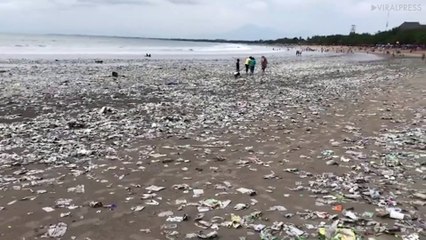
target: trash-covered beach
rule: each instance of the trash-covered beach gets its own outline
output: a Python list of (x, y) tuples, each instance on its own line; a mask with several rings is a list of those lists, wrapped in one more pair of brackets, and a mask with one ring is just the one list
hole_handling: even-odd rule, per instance
[(426, 238), (426, 189), (425, 185), (426, 159), (426, 102), (425, 63), (417, 59), (398, 59), (367, 61), (346, 55), (279, 58), (278, 54), (272, 57), (266, 75), (257, 72), (253, 77), (242, 72), (242, 78), (233, 78), (234, 58), (191, 59), (61, 60), (0, 60), (0, 239), (129, 239), (133, 240), (168, 239), (334, 239), (338, 240), (377, 239), (421, 240)]

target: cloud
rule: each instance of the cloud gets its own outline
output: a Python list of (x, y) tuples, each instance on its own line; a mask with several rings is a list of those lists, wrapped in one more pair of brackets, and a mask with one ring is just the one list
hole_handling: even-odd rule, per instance
[(71, 3), (74, 1), (76, 3), (102, 6), (109, 5), (152, 5), (157, 4), (155, 5), (160, 5), (163, 3), (169, 3), (178, 5), (185, 4), (190, 5), (199, 4), (199, 1), (193, 0), (50, 0), (58, 3), (62, 2), (66, 2)]
[(187, 4), (192, 5), (201, 3), (201, 1), (191, 0), (166, 0), (169, 2), (175, 4)]
[[(387, 20), (387, 11), (371, 11), (371, 5), (379, 2), (375, 0), (302, 0), (294, 1), (274, 0), (127, 0), (0, 0), (0, 31), (9, 32), (89, 34), (164, 37), (188, 37), (199, 38), (215, 36), (223, 36), (223, 33), (232, 33), (251, 25), (257, 25), (260, 30), (254, 31), (253, 36), (258, 32), (259, 38), (268, 35), (268, 31), (272, 33), (282, 33), (284, 37), (305, 36), (318, 34), (349, 33), (352, 24), (357, 25), (357, 32), (375, 32), (385, 29)], [(413, 12), (395, 11), (389, 14), (389, 26), (394, 27), (405, 21), (418, 21), (426, 23), (426, 3), (419, 2), (423, 6), (422, 11)], [(380, 0), (380, 4), (398, 4), (400, 0)], [(406, 0), (413, 4), (422, 0)]]
[(263, 1), (255, 1), (251, 0), (253, 1), (245, 7), (247, 8), (254, 11), (263, 11), (267, 10), (269, 5), (268, 4), (267, 2)]
[[(118, 5), (122, 4), (127, 5), (143, 5), (150, 4), (154, 3), (150, 0), (77, 0), (77, 3), (88, 4), (107, 5)], [(57, 1), (59, 0), (55, 0)]]

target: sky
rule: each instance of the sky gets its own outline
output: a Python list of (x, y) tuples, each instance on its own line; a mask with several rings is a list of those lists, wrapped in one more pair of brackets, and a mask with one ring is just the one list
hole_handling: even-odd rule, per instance
[(403, 21), (418, 21), (426, 25), (426, 1), (422, 0), (0, 0), (0, 32), (48, 34), (52, 33), (148, 37), (251, 39), (269, 39), (281, 37), (304, 37), (316, 35), (335, 34), (349, 34), (352, 25), (356, 25), (356, 32), (366, 32), (373, 33), (386, 30), (386, 23), (388, 18), (389, 28), (400, 25)]

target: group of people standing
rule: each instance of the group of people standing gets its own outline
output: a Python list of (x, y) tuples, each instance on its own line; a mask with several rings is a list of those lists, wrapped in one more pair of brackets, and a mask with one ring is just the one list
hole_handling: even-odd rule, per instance
[[(255, 68), (257, 63), (255, 58), (251, 56), (246, 59), (244, 64), (245, 66), (245, 70), (246, 74), (250, 73), (252, 75), (254, 74)], [(265, 56), (262, 56), (261, 59), (261, 63), (262, 73), (265, 73), (266, 67), (267, 69), (268, 62)], [(235, 74), (234, 74), (236, 78), (240, 76), (240, 59), (237, 59), (236, 66), (236, 70)]]

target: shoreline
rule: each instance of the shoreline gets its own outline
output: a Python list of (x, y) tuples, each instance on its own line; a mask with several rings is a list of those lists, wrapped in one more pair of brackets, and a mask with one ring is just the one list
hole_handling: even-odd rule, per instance
[[(194, 59), (197, 60), (226, 60), (240, 58), (244, 58), (251, 55), (259, 57), (264, 55), (268, 58), (273, 58), (286, 60), (299, 59), (295, 54), (297, 49), (303, 49), (303, 47), (281, 48), (278, 50), (271, 50), (275, 48), (271, 47), (266, 51), (253, 51), (229, 53), (211, 53), (207, 54), (203, 53), (196, 53), (192, 52), (177, 54), (163, 53), (155, 55), (153, 53), (151, 57), (147, 57), (143, 54), (124, 54), (120, 53), (108, 54), (35, 54), (0, 54), (0, 61), (6, 62), (11, 61), (24, 61), (28, 60), (41, 61), (64, 61), (79, 60), (86, 61), (90, 60), (125, 61), (132, 61), (136, 60), (143, 61), (171, 60), (172, 61), (177, 59), (188, 60)], [(345, 53), (333, 52), (322, 53), (319, 51), (311, 51), (307, 52), (304, 52), (302, 59), (309, 58), (326, 58), (346, 55)], [(367, 53), (361, 52), (357, 52), (365, 56), (369, 56)]]

